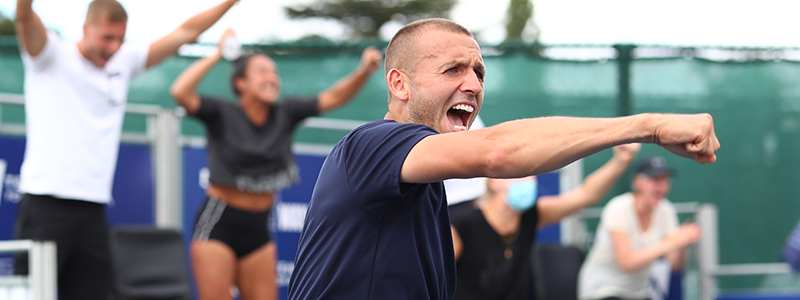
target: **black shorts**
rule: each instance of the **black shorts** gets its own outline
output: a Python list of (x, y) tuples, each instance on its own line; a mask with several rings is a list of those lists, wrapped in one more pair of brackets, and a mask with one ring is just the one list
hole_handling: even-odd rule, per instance
[[(109, 232), (104, 205), (92, 202), (56, 198), (48, 196), (24, 194), (19, 204), (15, 230), (15, 238), (49, 241), (55, 241), (57, 245), (58, 290), (61, 300), (107, 300), (112, 288), (112, 271), (110, 257)], [(15, 258), (14, 272), (21, 275), (28, 274), (29, 264), (27, 254), (17, 254)]]
[(244, 257), (272, 240), (269, 228), (269, 222), (270, 210), (262, 212), (254, 212), (228, 207), (226, 203), (213, 198), (208, 198), (199, 211), (196, 217), (193, 240), (204, 241), (211, 239), (219, 241), (229, 246), (235, 253), (238, 259)]

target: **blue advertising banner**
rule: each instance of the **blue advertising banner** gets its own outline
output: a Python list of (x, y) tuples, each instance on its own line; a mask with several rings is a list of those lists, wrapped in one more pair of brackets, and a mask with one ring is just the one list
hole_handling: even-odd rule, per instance
[(0, 240), (7, 240), (13, 238), (13, 230), (17, 212), (17, 204), (20, 200), (21, 196), (18, 191), (19, 179), (19, 173), (23, 158), (25, 143), (24, 137), (14, 137), (0, 136)]
[(155, 183), (151, 148), (145, 145), (121, 144), (113, 183), (112, 196), (114, 200), (107, 208), (110, 227), (121, 225), (154, 225), (154, 189)]
[[(125, 224), (153, 224), (153, 209), (154, 187), (151, 150), (149, 146), (141, 145), (121, 144), (113, 185), (112, 196), (114, 200), (107, 208), (108, 219), (110, 226)], [(8, 136), (0, 136), (0, 240), (8, 240), (13, 238), (13, 233), (17, 212), (17, 207), (22, 195), (18, 191), (20, 168), (24, 157), (25, 143), (24, 137)], [(0, 275), (10, 275), (13, 271), (13, 262), (11, 257), (0, 257)]]
[[(560, 178), (557, 172), (553, 172), (537, 176), (538, 188), (538, 195), (541, 196), (556, 195), (560, 193)], [(553, 244), (560, 244), (560, 227), (558, 223), (542, 228), (537, 234), (536, 241), (538, 243)]]
[[(121, 144), (119, 151), (119, 158), (117, 164), (112, 193), (113, 201), (107, 208), (110, 226), (125, 224), (153, 224), (153, 206), (154, 188), (152, 163), (150, 146), (144, 145)], [(25, 141), (24, 137), (13, 137), (1, 136), (0, 141), (0, 181), (2, 185), (0, 189), (0, 240), (13, 239), (13, 229), (17, 211), (17, 204), (20, 200), (21, 195), (18, 190), (20, 169), (24, 153)]]

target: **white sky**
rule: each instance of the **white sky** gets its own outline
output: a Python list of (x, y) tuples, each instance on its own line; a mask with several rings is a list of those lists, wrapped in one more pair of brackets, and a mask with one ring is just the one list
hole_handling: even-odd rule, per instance
[[(779, 47), (784, 46), (800, 47), (800, 35), (795, 32), (800, 26), (800, 18), (795, 16), (800, 9), (800, 0), (767, 0), (753, 1), (731, 0), (682, 0), (660, 1), (634, 0), (534, 0), (535, 21), (541, 32), (540, 41), (546, 44), (595, 44), (604, 45), (622, 42), (639, 44)], [(214, 42), (226, 27), (234, 28), (244, 43), (263, 41), (288, 41), (313, 33), (341, 40), (345, 33), (344, 28), (333, 21), (293, 21), (284, 16), (283, 5), (307, 3), (312, 0), (242, 0), (226, 16), (200, 38), (200, 42)], [(191, 16), (220, 2), (220, 0), (120, 0), (129, 12), (127, 39), (134, 42), (150, 42), (166, 34)], [(489, 44), (501, 41), (504, 36), (503, 22), (509, 0), (461, 0), (451, 13), (451, 18), (471, 30), (484, 32), (478, 37)], [(35, 0), (34, 7), (48, 27), (58, 30), (68, 39), (80, 39), (83, 20), (89, 0)], [(0, 0), (0, 10), (7, 15), (13, 14), (16, 0)], [(384, 27), (383, 38), (389, 38), (399, 26)]]

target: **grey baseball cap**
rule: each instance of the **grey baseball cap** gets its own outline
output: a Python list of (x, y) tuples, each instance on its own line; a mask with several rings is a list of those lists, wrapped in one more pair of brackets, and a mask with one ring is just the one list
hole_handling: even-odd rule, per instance
[(636, 165), (636, 174), (642, 173), (650, 177), (657, 177), (663, 175), (674, 176), (675, 170), (669, 167), (665, 158), (660, 156), (653, 156), (651, 157), (645, 157), (639, 160)]

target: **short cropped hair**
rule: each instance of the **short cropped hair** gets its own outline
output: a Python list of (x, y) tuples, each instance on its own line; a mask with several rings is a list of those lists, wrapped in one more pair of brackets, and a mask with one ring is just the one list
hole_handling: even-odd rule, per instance
[(128, 19), (128, 16), (123, 6), (117, 0), (94, 0), (89, 5), (89, 6), (86, 18), (86, 22), (90, 24), (97, 24), (102, 20), (107, 20), (116, 23), (126, 23)]
[(425, 19), (413, 22), (406, 25), (397, 32), (388, 45), (385, 57), (385, 70), (387, 73), (392, 69), (397, 69), (409, 73), (414, 73), (409, 67), (413, 60), (416, 46), (416, 38), (422, 33), (431, 30), (440, 30), (455, 33), (464, 34), (474, 38), (471, 32), (462, 26), (452, 21), (441, 18), (432, 18), (430, 19)]

